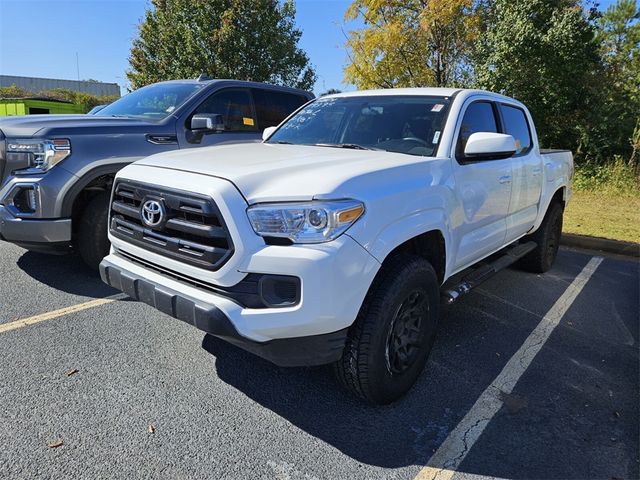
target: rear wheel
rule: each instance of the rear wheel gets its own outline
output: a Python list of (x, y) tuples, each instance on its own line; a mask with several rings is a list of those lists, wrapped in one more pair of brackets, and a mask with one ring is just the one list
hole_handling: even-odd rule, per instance
[(402, 254), (388, 260), (382, 268), (367, 295), (356, 320), (350, 330), (342, 357), (333, 367), (340, 383), (355, 394), (373, 403), (388, 404), (400, 398), (412, 387), (422, 371), (432, 347), (437, 325), (439, 301), (439, 286), (436, 274), (430, 263), (420, 257)]
[(523, 241), (529, 241), (534, 240), (538, 246), (519, 261), (518, 266), (525, 270), (536, 273), (543, 273), (549, 270), (552, 266), (556, 258), (560, 243), (563, 221), (563, 205), (559, 202), (554, 202), (549, 208), (542, 223), (536, 232), (524, 238)]
[(109, 253), (110, 243), (107, 236), (108, 224), (108, 216), (109, 194), (106, 192), (102, 192), (92, 197), (80, 216), (77, 231), (76, 248), (81, 257), (86, 264), (93, 269), (97, 270), (100, 262)]

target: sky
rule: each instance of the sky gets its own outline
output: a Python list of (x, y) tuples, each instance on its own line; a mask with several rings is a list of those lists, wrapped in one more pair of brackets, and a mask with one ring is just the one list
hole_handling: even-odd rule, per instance
[[(137, 35), (137, 27), (149, 4), (148, 0), (0, 0), (0, 74), (65, 79), (78, 79), (78, 65), (80, 79), (91, 79), (119, 84), (124, 94), (127, 84), (126, 73), (131, 42)], [(355, 87), (343, 84), (343, 68), (348, 59), (344, 48), (345, 34), (350, 28), (358, 28), (357, 24), (344, 22), (344, 13), (350, 4), (350, 0), (296, 0), (296, 23), (303, 33), (299, 44), (307, 53), (318, 76), (314, 91), (318, 94), (331, 88), (349, 90)], [(599, 0), (600, 8), (605, 8), (616, 0)]]

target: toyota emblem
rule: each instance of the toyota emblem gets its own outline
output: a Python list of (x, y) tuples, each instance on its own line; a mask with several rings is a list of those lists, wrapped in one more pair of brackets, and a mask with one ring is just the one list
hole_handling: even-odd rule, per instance
[(142, 204), (141, 213), (141, 218), (143, 223), (149, 227), (155, 227), (159, 225), (164, 221), (165, 215), (165, 211), (164, 207), (160, 201), (154, 200), (147, 200)]

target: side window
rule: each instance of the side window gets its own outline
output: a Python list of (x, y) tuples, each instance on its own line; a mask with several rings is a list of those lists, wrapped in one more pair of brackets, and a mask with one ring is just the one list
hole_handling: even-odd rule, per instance
[(532, 140), (525, 113), (519, 108), (503, 104), (501, 104), (502, 117), (503, 117), (505, 133), (512, 135), (516, 142), (516, 154), (526, 153), (530, 148), (532, 144)]
[(483, 101), (479, 101), (471, 104), (467, 109), (464, 115), (461, 125), (456, 146), (456, 157), (461, 158), (464, 154), (464, 149), (471, 134), (479, 132), (489, 132), (498, 133), (497, 123), (493, 106), (490, 102)]
[(194, 113), (222, 114), (224, 118), (226, 131), (237, 132), (248, 132), (257, 131), (257, 123), (254, 116), (250, 92), (245, 89), (225, 89), (214, 93), (198, 106)]
[(290, 114), (308, 100), (303, 96), (290, 93), (276, 91), (257, 89), (252, 88), (258, 121), (258, 127), (260, 130), (272, 126), (276, 126)]

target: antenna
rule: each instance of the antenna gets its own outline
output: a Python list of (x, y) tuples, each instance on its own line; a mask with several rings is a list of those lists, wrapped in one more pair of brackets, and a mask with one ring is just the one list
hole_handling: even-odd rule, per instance
[(76, 53), (76, 58), (77, 76), (77, 80), (80, 81), (79, 66), (79, 56), (77, 51)]

